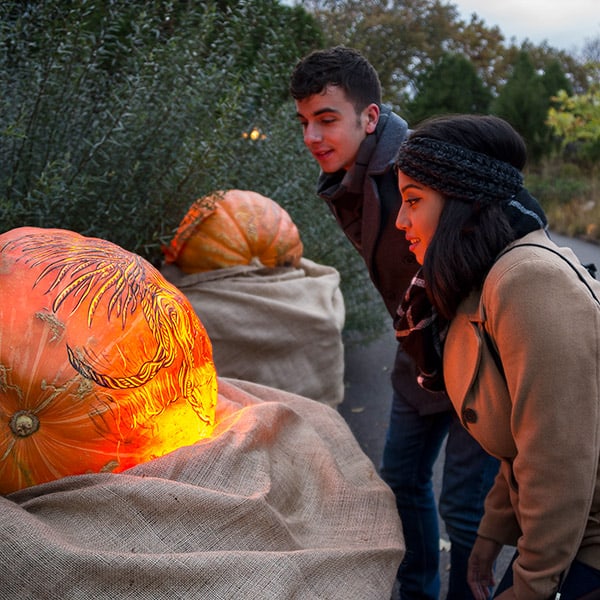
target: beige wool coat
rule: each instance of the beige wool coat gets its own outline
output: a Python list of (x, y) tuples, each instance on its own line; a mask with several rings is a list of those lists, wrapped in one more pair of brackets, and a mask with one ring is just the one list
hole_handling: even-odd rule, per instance
[[(516, 247), (499, 258), (485, 280), (482, 292), (473, 294), (463, 302), (451, 324), (444, 349), (444, 375), (449, 396), (464, 425), (484, 449), (501, 460), (500, 472), (487, 498), (479, 536), (517, 547), (520, 555), (514, 564), (514, 587), (518, 600), (546, 600), (557, 590), (560, 576), (576, 558), (600, 570), (600, 306), (567, 263), (546, 248), (554, 249), (574, 263), (600, 299), (600, 283), (589, 276), (569, 249), (557, 247), (540, 229), (521, 238), (511, 245), (534, 243), (547, 247)], [(498, 350), (505, 378), (497, 366), (490, 344)]]

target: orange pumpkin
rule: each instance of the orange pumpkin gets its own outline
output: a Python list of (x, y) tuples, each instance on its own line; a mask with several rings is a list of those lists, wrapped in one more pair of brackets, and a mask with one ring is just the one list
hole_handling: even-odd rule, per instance
[(188, 210), (169, 246), (163, 248), (166, 262), (176, 264), (184, 273), (193, 273), (234, 266), (258, 263), (266, 267), (287, 266), (297, 266), (302, 256), (303, 247), (297, 228), (286, 211), (273, 200), (255, 192), (243, 190), (229, 190), (225, 192), (216, 192), (195, 201)]
[(105, 471), (120, 471), (211, 435), (218, 391), (210, 341), (203, 326), (187, 299), (145, 260), (109, 242), (58, 229), (19, 228), (0, 235), (0, 287), (3, 299), (0, 305), (0, 494), (68, 475)]

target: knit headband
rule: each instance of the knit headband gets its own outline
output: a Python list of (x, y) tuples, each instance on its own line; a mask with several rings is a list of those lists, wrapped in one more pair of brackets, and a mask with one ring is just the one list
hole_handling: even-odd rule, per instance
[(477, 202), (484, 204), (496, 201), (506, 201), (521, 190), (523, 183), (523, 178), (520, 171), (508, 163), (454, 144), (423, 137), (416, 137), (407, 139), (400, 147), (395, 162), (395, 167), (409, 177), (441, 193), (444, 197), (466, 202)]

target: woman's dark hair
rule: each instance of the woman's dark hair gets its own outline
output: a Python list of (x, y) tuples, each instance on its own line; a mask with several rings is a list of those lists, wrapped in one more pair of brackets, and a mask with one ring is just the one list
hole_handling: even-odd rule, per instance
[(328, 85), (338, 86), (344, 91), (347, 98), (354, 106), (358, 114), (368, 105), (374, 103), (381, 107), (381, 85), (376, 71), (366, 58), (356, 50), (342, 46), (337, 46), (329, 49), (317, 50), (312, 52), (297, 63), (290, 78), (290, 94), (296, 100), (303, 100), (313, 95), (323, 93)]
[[(429, 297), (439, 314), (448, 319), (454, 318), (459, 303), (473, 290), (479, 289), (500, 251), (516, 237), (503, 208), (503, 202), (499, 202), (492, 194), (492, 185), (490, 185), (490, 199), (485, 198), (485, 190), (480, 194), (482, 199), (462, 201), (439, 189), (446, 199), (437, 228), (424, 257), (423, 272)], [(521, 171), (526, 161), (526, 146), (520, 135), (505, 121), (494, 116), (474, 115), (457, 115), (432, 118), (423, 122), (411, 132), (409, 140), (424, 138), (454, 145), (504, 162)], [(462, 169), (460, 161), (457, 168)], [(471, 181), (467, 178), (467, 186)]]

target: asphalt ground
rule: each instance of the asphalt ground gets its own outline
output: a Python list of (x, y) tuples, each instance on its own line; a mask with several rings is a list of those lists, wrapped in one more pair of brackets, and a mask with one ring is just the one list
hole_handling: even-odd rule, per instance
[[(345, 347), (345, 393), (344, 400), (339, 409), (364, 451), (377, 468), (380, 463), (388, 421), (392, 394), (390, 376), (397, 342), (390, 321), (390, 329), (379, 338), (368, 344), (353, 344)], [(594, 262), (600, 271), (600, 245), (595, 244), (552, 234), (552, 238), (558, 245), (571, 247), (582, 263)], [(448, 544), (443, 523), (440, 519), (440, 569), (442, 581), (441, 599), (445, 598), (447, 587), (449, 560)], [(500, 580), (514, 552), (514, 548), (504, 548), (497, 565), (497, 579)], [(443, 468), (444, 450), (443, 448), (434, 469), (434, 490), (439, 495)]]

